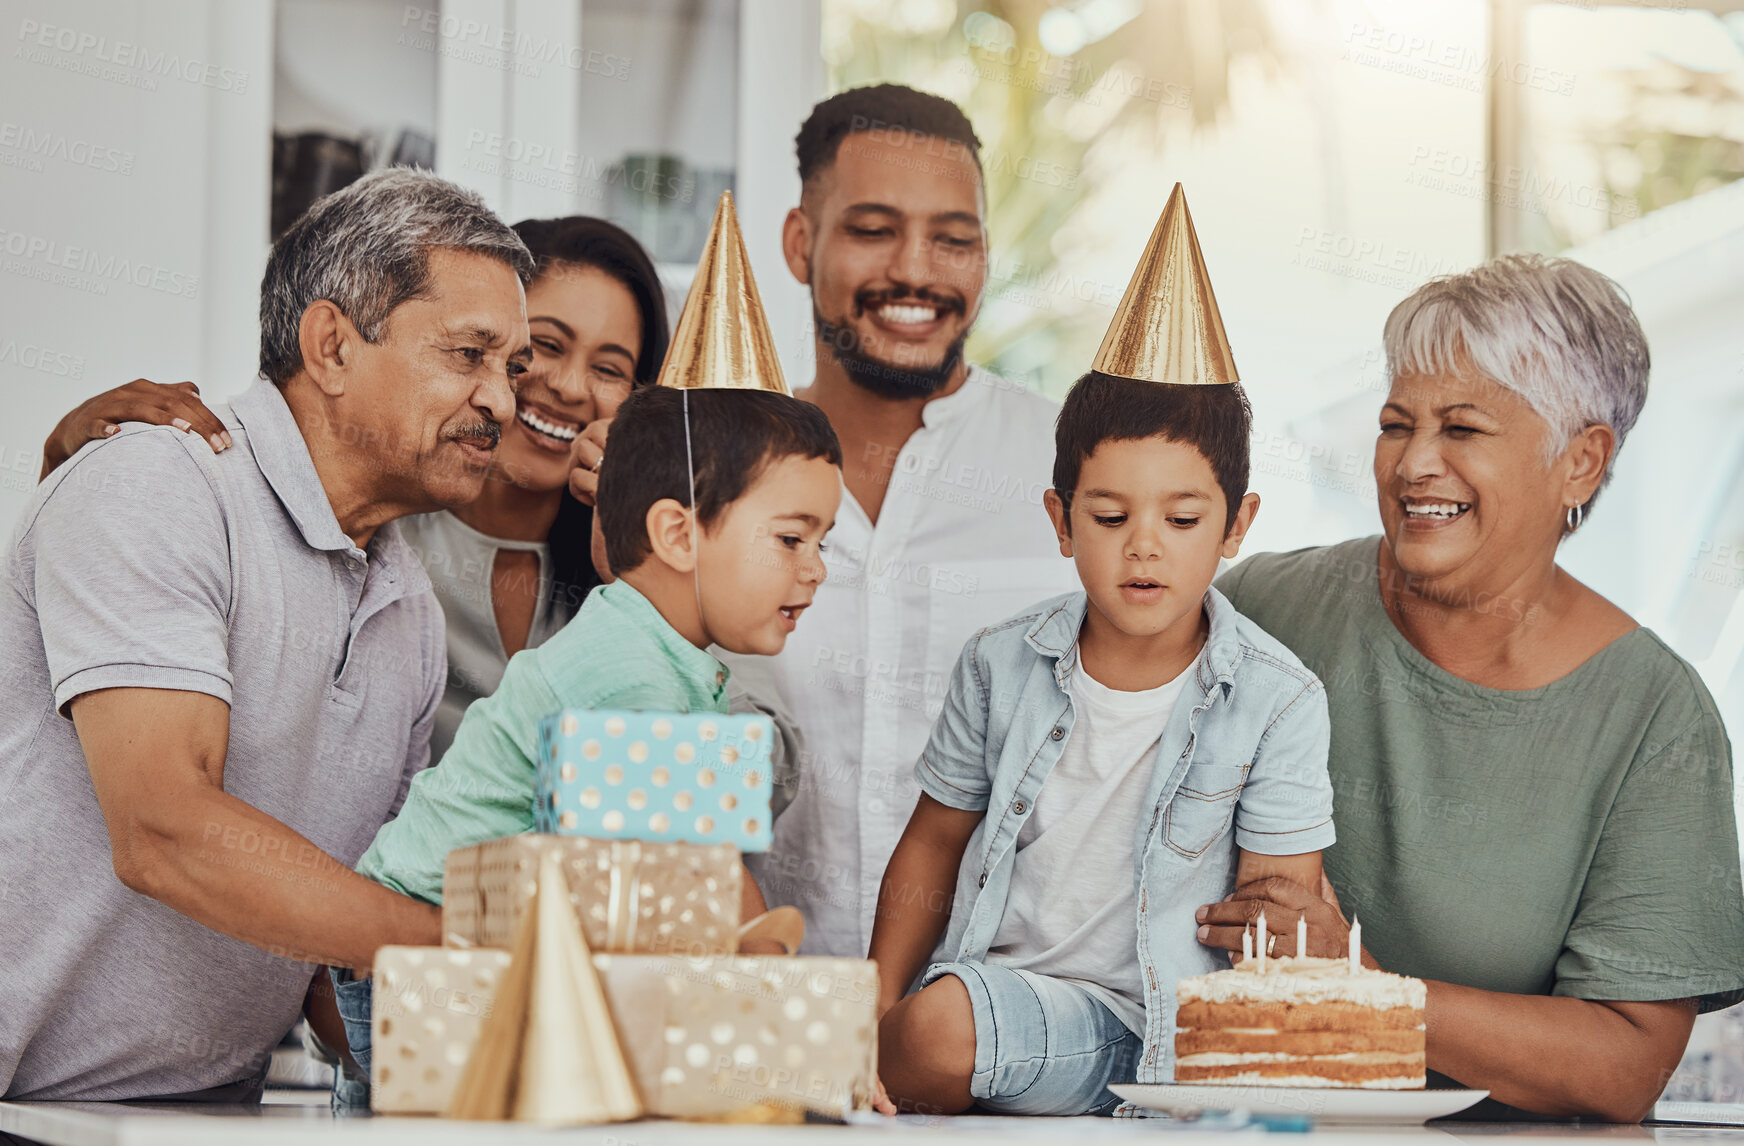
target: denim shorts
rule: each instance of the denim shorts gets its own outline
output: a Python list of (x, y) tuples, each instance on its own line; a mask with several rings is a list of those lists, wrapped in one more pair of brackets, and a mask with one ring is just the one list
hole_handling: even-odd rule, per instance
[(333, 1108), (336, 1113), (349, 1113), (368, 1109), (372, 1030), (372, 978), (357, 978), (349, 969), (330, 967), (329, 974), (334, 984), (336, 1006), (341, 1018), (353, 1058), (362, 1073), (360, 1078), (351, 1078), (344, 1071), (337, 1072), (333, 1098)]
[(1132, 1081), (1143, 1043), (1099, 1000), (1073, 983), (1025, 971), (977, 963), (935, 963), (923, 974), (923, 985), (950, 973), (963, 981), (971, 1001), (976, 1039), (975, 1061), (970, 1091), (979, 1106), (997, 1113), (1062, 1116), (1111, 1113), (1122, 1101), (1107, 1089), (1108, 1083)]

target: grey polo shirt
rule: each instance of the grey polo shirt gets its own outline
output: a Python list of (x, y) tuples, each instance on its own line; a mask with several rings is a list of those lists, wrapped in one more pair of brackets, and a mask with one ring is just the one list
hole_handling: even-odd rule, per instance
[(119, 883), (101, 810), (66, 704), (83, 692), (118, 687), (200, 691), (231, 707), (224, 790), (301, 832), (327, 855), (268, 855), (252, 834), (213, 823), (199, 858), (322, 889), (339, 863), (351, 868), (403, 799), (412, 774), (428, 764), (428, 742), (445, 675), (442, 615), (423, 570), (391, 522), (361, 551), (342, 533), (290, 410), (274, 385), (261, 381), (219, 412), (236, 445), (218, 456), (201, 440), (169, 428), (129, 424), (108, 440), (88, 445), (41, 485), (24, 511), (8, 552), (0, 609), (0, 1096), (33, 1099), (118, 1099), (195, 1091), (251, 1078), (295, 1019), (315, 967), (225, 937)]

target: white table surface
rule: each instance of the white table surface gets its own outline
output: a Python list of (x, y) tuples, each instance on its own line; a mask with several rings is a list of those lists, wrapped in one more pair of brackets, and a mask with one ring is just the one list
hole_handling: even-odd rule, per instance
[[(1207, 1132), (1173, 1128), (1152, 1120), (903, 1117), (874, 1126), (726, 1126), (653, 1120), (622, 1124), (551, 1130), (513, 1123), (465, 1123), (425, 1117), (335, 1118), (329, 1113), (324, 1092), (273, 1093), (261, 1106), (162, 1106), (92, 1103), (0, 1103), (0, 1131), (55, 1146), (284, 1146), (291, 1144), (353, 1142), (375, 1145), (515, 1142), (596, 1143), (605, 1146), (682, 1146), (699, 1143), (715, 1146), (801, 1146), (813, 1142), (835, 1144), (876, 1139), (914, 1143), (948, 1142), (959, 1146), (1034, 1141), (1114, 1142), (1140, 1137), (1153, 1142), (1190, 1144), (1271, 1141), (1286, 1146), (1291, 1137), (1254, 1130)], [(1622, 1140), (1670, 1143), (1726, 1142), (1744, 1145), (1744, 1128), (1695, 1126), (1598, 1126), (1456, 1123), (1427, 1126), (1331, 1127), (1313, 1131), (1315, 1146), (1376, 1146), (1396, 1142), (1451, 1146), (1456, 1141), (1489, 1146), (1515, 1142)]]

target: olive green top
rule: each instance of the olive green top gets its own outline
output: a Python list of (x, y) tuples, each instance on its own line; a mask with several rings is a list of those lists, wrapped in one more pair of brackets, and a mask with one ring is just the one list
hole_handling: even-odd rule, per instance
[[(1366, 945), (1386, 970), (1500, 992), (1643, 1001), (1702, 996), (1705, 1011), (1744, 999), (1744, 904), (1734, 810), (1730, 745), (1714, 703), (1695, 671), (1645, 627), (1621, 637), (1561, 679), (1537, 689), (1503, 690), (1478, 686), (1437, 667), (1404, 639), (1382, 606), (1377, 576), (1378, 537), (1323, 548), (1251, 557), (1216, 583), (1240, 611), (1289, 646), (1325, 684), (1332, 721), (1330, 763), (1338, 841), (1325, 855), (1326, 869), (1347, 914), (1360, 917)], [(1473, 607), (1515, 609), (1509, 602), (1474, 601)]]

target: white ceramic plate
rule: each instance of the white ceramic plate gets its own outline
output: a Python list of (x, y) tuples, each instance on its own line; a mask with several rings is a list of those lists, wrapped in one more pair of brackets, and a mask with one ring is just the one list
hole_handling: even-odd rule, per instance
[(1176, 1116), (1215, 1111), (1245, 1110), (1266, 1117), (1308, 1117), (1320, 1123), (1345, 1124), (1417, 1124), (1456, 1113), (1488, 1097), (1488, 1090), (1369, 1090), (1338, 1088), (1295, 1088), (1246, 1085), (1170, 1084), (1134, 1084), (1114, 1084), (1108, 1088), (1125, 1100)]

